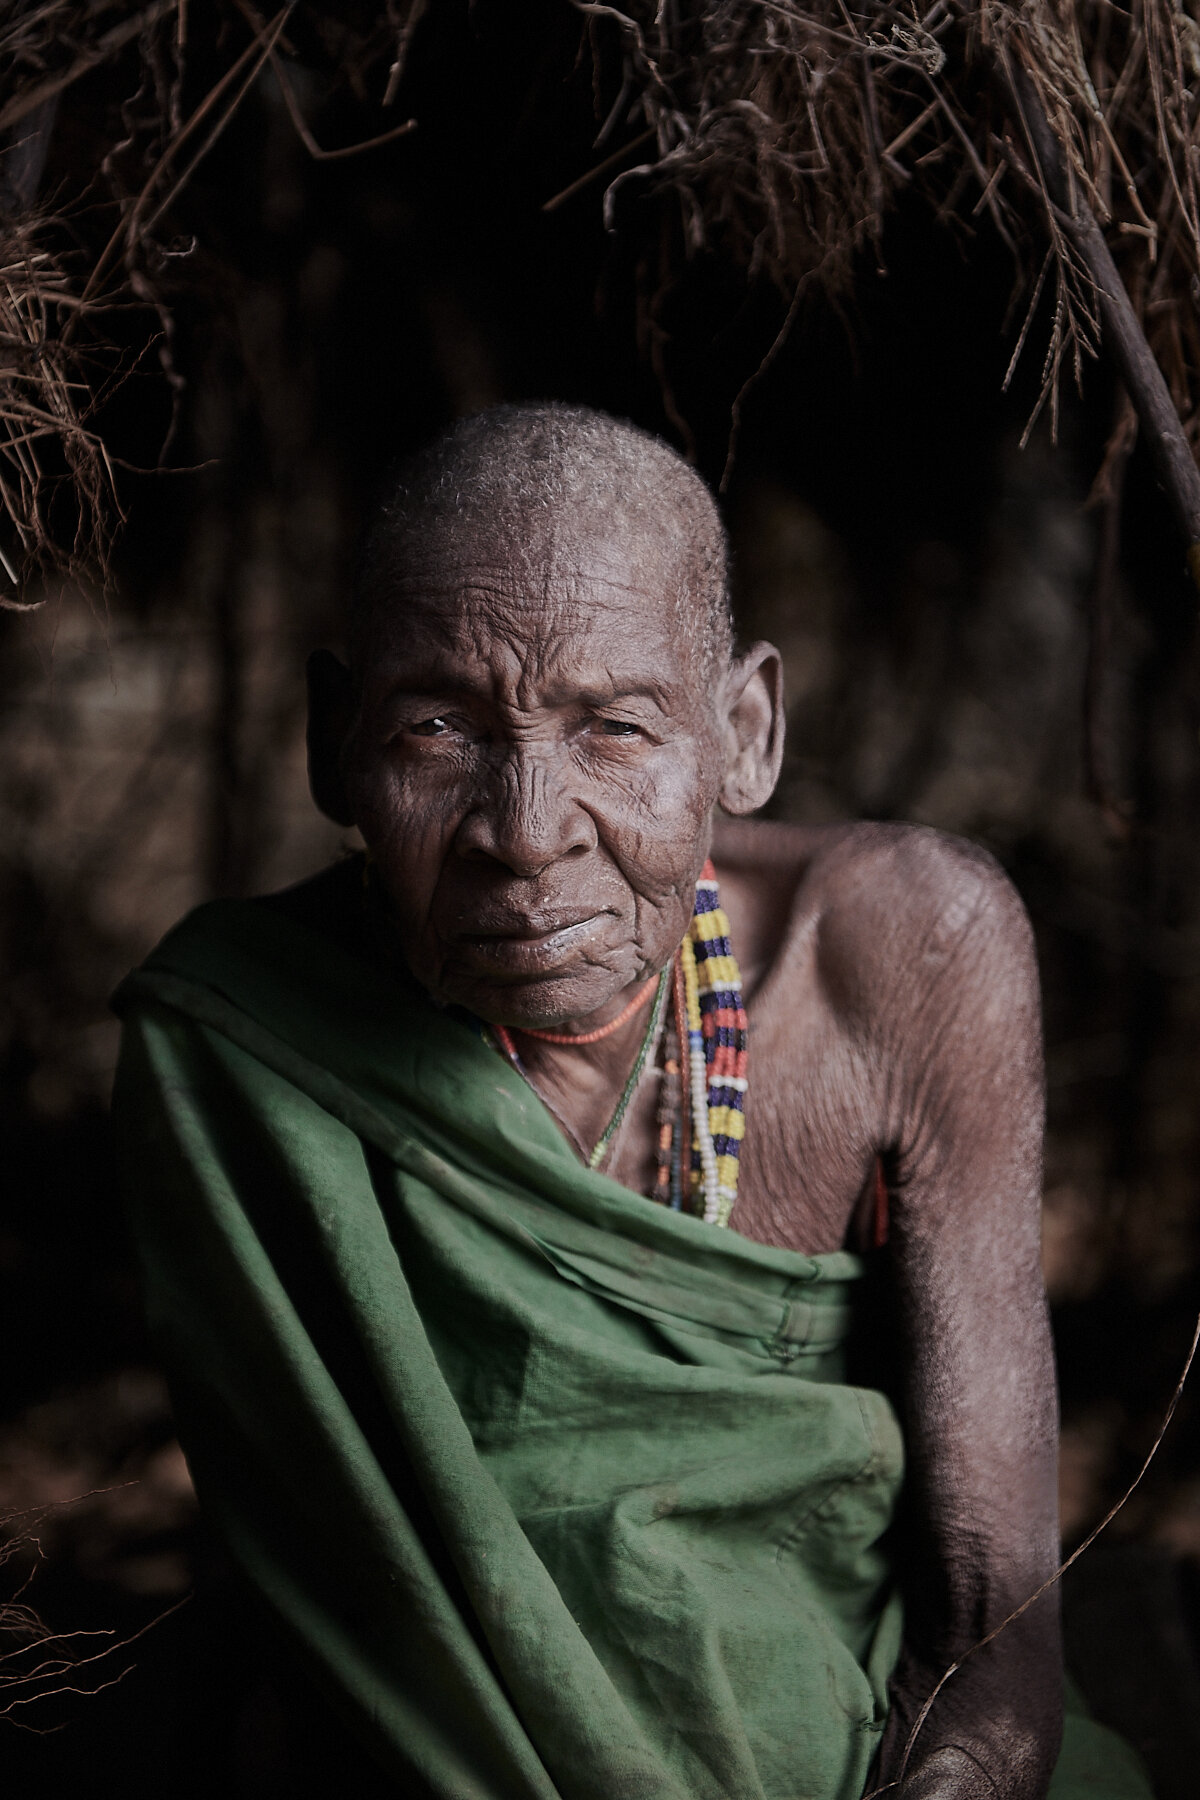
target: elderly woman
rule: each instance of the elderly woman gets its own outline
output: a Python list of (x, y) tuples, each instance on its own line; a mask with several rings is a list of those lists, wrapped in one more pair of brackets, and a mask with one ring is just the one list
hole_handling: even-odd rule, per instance
[(912, 1734), (938, 1676), (1036, 1592), (1055, 1569), (1055, 1390), (1037, 1253), (1042, 1102), (1037, 981), (1021, 904), (992, 862), (971, 847), (913, 827), (753, 825), (778, 775), (782, 735), (780, 660), (770, 645), (733, 646), (721, 521), (703, 483), (663, 444), (598, 414), (546, 406), (501, 409), (458, 424), (402, 472), (366, 539), (345, 666), (325, 652), (311, 661), (311, 780), (320, 807), (362, 834), (367, 853), (270, 900), (208, 905), (185, 921), (121, 990), (126, 1033), (116, 1102), (150, 1305), (202, 1503), (250, 1580), (317, 1665), (403, 1792), (463, 1800), (848, 1800), (887, 1782), (922, 1800), (1143, 1793), (1115, 1740), (1073, 1719), (1060, 1757), (1062, 1682), (1053, 1591), (968, 1659)]

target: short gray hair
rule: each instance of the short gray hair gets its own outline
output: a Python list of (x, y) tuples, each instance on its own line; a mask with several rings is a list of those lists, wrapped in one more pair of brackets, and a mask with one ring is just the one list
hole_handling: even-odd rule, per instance
[(713, 496), (697, 472), (663, 441), (625, 421), (589, 408), (546, 402), (497, 406), (456, 421), (393, 473), (363, 531), (355, 580), (351, 632), (352, 658), (373, 607), (403, 567), (411, 546), (432, 525), (451, 522), (513, 530), (541, 511), (573, 515), (596, 521), (625, 523), (646, 533), (684, 576), (676, 604), (700, 625), (702, 659), (706, 668), (727, 664), (733, 648), (726, 533)]

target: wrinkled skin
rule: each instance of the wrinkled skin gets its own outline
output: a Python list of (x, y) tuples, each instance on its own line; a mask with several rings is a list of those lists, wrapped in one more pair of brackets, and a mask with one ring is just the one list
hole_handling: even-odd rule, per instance
[[(735, 1228), (749, 1238), (810, 1253), (864, 1245), (875, 1157), (887, 1171), (891, 1383), (905, 1422), (910, 1466), (900, 1556), (907, 1608), (906, 1639), (875, 1783), (897, 1781), (911, 1724), (939, 1675), (1046, 1579), (1056, 1559), (1054, 1379), (1038, 1259), (1042, 1093), (1036, 976), (1027, 920), (1006, 879), (980, 851), (908, 826), (780, 827), (737, 819), (765, 802), (777, 776), (783, 734), (778, 656), (761, 644), (726, 669), (707, 671), (686, 611), (674, 604), (681, 576), (622, 531), (552, 528), (539, 516), (513, 541), (496, 532), (442, 533), (375, 609), (353, 673), (322, 652), (311, 663), (313, 789), (326, 812), (362, 829), (412, 973), (439, 1000), (466, 1005), (489, 1022), (581, 1033), (607, 1021), (669, 960), (686, 927), (694, 881), (711, 847), (748, 996), (752, 1083)], [(1044, 1793), (1059, 1742), (1060, 1679), (1056, 1608), (1048, 1597), (971, 1660), (943, 1691), (906, 1764), (903, 1792), (911, 1800), (1032, 1800)], [(644, 1030), (644, 1013), (597, 1046), (563, 1047), (519, 1039), (532, 1078), (577, 1148), (596, 1142), (610, 1115)], [(644, 1192), (652, 1170), (654, 1092), (643, 1083), (608, 1165), (613, 1176)]]

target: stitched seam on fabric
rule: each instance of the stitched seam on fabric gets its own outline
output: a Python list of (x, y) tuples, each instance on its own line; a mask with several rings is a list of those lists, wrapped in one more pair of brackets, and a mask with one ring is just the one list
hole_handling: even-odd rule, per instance
[(796, 1521), (776, 1544), (774, 1560), (778, 1566), (794, 1548), (800, 1536), (819, 1511), (848, 1490), (876, 1473), (882, 1462), (882, 1447), (859, 1392), (854, 1390), (867, 1448), (866, 1458), (853, 1474), (834, 1484)]
[(869, 1474), (876, 1459), (873, 1452), (861, 1466), (848, 1476), (831, 1484), (789, 1528), (776, 1545), (774, 1559), (777, 1564), (781, 1564), (785, 1556), (794, 1550), (799, 1539), (818, 1512), (859, 1483)]
[(864, 1403), (862, 1391), (856, 1388), (852, 1390), (855, 1395), (865, 1439), (869, 1449), (869, 1454), (864, 1469), (871, 1468), (874, 1472), (883, 1462), (883, 1447), (874, 1424)]

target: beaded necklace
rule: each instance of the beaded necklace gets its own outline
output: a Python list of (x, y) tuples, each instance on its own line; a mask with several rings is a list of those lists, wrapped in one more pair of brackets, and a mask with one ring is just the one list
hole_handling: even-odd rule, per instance
[(731, 950), (728, 919), (720, 906), (714, 867), (709, 860), (696, 884), (695, 913), (677, 956), (675, 1037), (679, 1048), (680, 1085), (685, 1090), (691, 1130), (681, 1121), (680, 1143), (690, 1146), (678, 1184), (678, 1201), (672, 1184), (670, 1203), (694, 1212), (710, 1224), (727, 1225), (736, 1199), (740, 1150), (744, 1135), (748, 1028), (739, 969)]
[[(730, 948), (728, 919), (720, 905), (715, 871), (709, 859), (697, 881), (693, 917), (674, 959), (656, 980), (646, 985), (611, 1026), (578, 1037), (534, 1031), (527, 1034), (570, 1045), (597, 1041), (639, 1010), (653, 987), (655, 998), (640, 1048), (609, 1124), (590, 1153), (580, 1146), (589, 1168), (602, 1168), (659, 1037), (670, 994), (673, 1004), (663, 1039), (662, 1085), (656, 1123), (656, 1174), (650, 1198), (677, 1210), (686, 1210), (719, 1227), (728, 1224), (736, 1198), (747, 1086), (747, 1023), (738, 966)], [(509, 1029), (492, 1025), (489, 1035), (514, 1067), (532, 1085)]]
[(540, 1041), (562, 1046), (574, 1047), (590, 1045), (603, 1041), (614, 1034), (645, 1005), (657, 987), (659, 978), (651, 977), (641, 988), (620, 1014), (605, 1025), (590, 1032), (581, 1034), (559, 1033), (532, 1027), (522, 1028), (522, 1034)]
[[(583, 1151), (588, 1166), (594, 1170), (602, 1167), (645, 1070), (652, 1046), (657, 1043), (664, 1012), (670, 973), (669, 967), (647, 985), (656, 990), (650, 1018), (637, 1055), (614, 1112), (600, 1137), (590, 1152)], [(530, 1086), (535, 1086), (521, 1059), (510, 1031), (501, 1025), (491, 1025), (490, 1032), (500, 1049)], [(596, 1042), (609, 1034), (611, 1026), (594, 1033), (573, 1037), (568, 1034), (549, 1034), (536, 1029), (525, 1034), (558, 1044), (580, 1044)], [(644, 1004), (644, 995), (640, 994), (613, 1024), (622, 1023)], [(535, 1088), (546, 1105), (545, 1096)], [(573, 1131), (569, 1134), (578, 1143)]]

